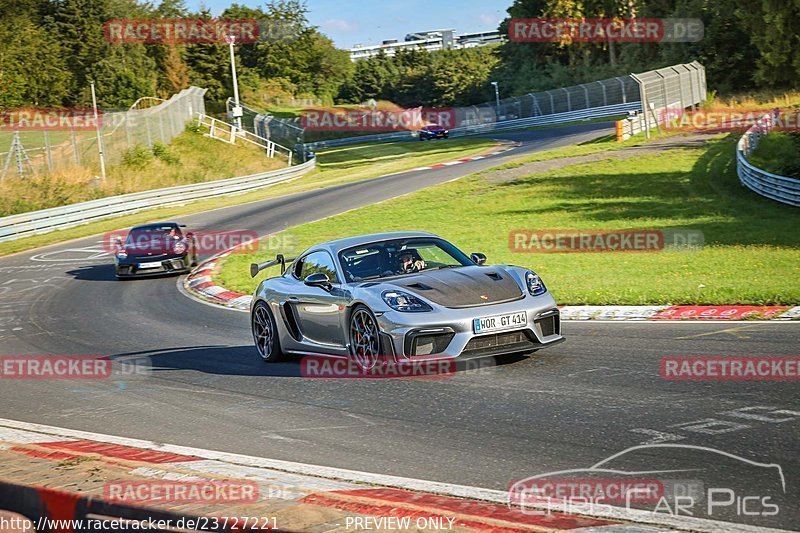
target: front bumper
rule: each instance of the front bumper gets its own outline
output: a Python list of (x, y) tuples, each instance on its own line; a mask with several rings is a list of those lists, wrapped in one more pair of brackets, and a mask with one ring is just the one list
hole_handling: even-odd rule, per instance
[[(437, 307), (432, 312), (410, 313), (391, 311), (377, 316), (382, 338), (382, 350), (388, 356), (395, 356), (397, 360), (432, 355), (463, 359), (492, 356), (502, 354), (534, 351), (563, 341), (561, 333), (560, 315), (555, 302), (549, 292), (535, 298), (529, 295), (512, 302), (456, 309)], [(473, 319), (522, 311), (527, 314), (527, 323), (525, 327), (484, 334), (473, 332)]]
[(117, 277), (141, 277), (180, 273), (184, 273), (192, 270), (188, 259), (185, 255), (184, 257), (179, 257), (161, 260), (159, 267), (147, 268), (139, 268), (140, 261), (133, 261), (117, 262), (115, 265), (115, 272)]

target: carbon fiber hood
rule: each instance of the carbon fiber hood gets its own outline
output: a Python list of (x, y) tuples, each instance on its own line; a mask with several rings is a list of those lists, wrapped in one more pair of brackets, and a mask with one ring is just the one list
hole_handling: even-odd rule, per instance
[(386, 283), (402, 290), (414, 293), (444, 307), (469, 307), (511, 301), (521, 298), (523, 294), (517, 283), (508, 272), (497, 266), (486, 267), (469, 266), (451, 269), (429, 270), (399, 278)]

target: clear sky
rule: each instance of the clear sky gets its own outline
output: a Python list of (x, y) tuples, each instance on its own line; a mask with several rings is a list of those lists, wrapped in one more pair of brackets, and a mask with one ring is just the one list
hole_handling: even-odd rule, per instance
[[(356, 44), (378, 44), (385, 39), (403, 39), (407, 33), (442, 28), (453, 28), (458, 33), (495, 29), (506, 14), (506, 9), (512, 4), (511, 0), (307, 0), (310, 22), (317, 26), (341, 48), (349, 48)], [(233, 3), (254, 7), (264, 6), (264, 0), (186, 0), (187, 7), (196, 11), (202, 5), (208, 7), (214, 15), (218, 15), (224, 8)]]

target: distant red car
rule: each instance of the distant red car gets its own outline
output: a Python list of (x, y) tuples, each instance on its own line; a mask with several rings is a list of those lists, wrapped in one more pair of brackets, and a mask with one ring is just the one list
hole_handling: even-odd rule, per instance
[(431, 124), (423, 127), (419, 132), (419, 137), (420, 141), (435, 139), (445, 139), (449, 138), (449, 131), (444, 127), (440, 125), (435, 124)]

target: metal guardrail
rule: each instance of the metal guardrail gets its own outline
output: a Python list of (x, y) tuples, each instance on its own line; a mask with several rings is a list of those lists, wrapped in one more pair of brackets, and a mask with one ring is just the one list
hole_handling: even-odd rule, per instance
[(357, 136), (306, 143), (302, 145), (305, 150), (315, 151), (321, 149), (361, 143), (378, 143), (387, 142), (408, 141), (418, 139), (418, 133), (411, 131), (402, 131), (400, 132), (394, 132), (366, 135)]
[[(461, 137), (469, 135), (526, 128), (539, 126), (560, 124), (579, 121), (586, 121), (601, 118), (611, 118), (626, 114), (630, 111), (641, 111), (641, 102), (636, 101), (626, 103), (540, 116), (459, 127), (450, 130), (450, 137)], [(405, 131), (352, 137), (307, 143), (303, 145), (305, 149), (313, 151), (320, 149), (341, 146), (358, 143), (373, 143), (417, 140), (419, 136), (418, 132)]]
[(642, 110), (640, 101), (626, 103), (579, 110), (569, 112), (525, 118), (457, 128), (450, 130), (451, 137), (457, 137), (488, 132), (505, 131), (540, 126), (560, 124), (579, 121), (585, 121), (603, 118), (611, 118), (626, 114), (630, 111)]
[[(705, 68), (697, 61), (686, 64), (678, 64), (656, 70), (554, 89), (463, 107), (452, 108), (458, 127), (450, 129), (451, 136), (458, 136), (586, 120), (609, 118), (632, 111), (639, 111), (643, 118), (646, 110), (648, 117), (657, 109), (673, 107), (683, 109), (700, 104), (706, 97)], [(353, 144), (417, 140), (418, 132), (408, 131), (361, 135), (304, 143), (305, 132), (298, 119), (279, 119), (249, 108), (253, 125), (263, 137), (279, 141), (300, 153)], [(644, 124), (648, 137), (653, 118), (649, 118)]]
[(778, 118), (778, 112), (774, 111), (765, 115), (754, 125), (747, 130), (737, 143), (737, 171), (741, 184), (747, 187), (758, 194), (771, 199), (791, 206), (800, 207), (800, 180), (771, 173), (754, 166), (746, 159), (756, 148), (760, 139), (772, 130), (775, 122)]
[(315, 168), (316, 160), (312, 159), (302, 164), (288, 168), (245, 176), (202, 183), (165, 188), (104, 198), (60, 207), (52, 208), (0, 218), (0, 242), (14, 240), (19, 238), (73, 227), (99, 220), (133, 213), (151, 208), (183, 204), (188, 202), (212, 197), (242, 193), (287, 181), (302, 176)]
[(292, 165), (293, 151), (277, 143), (245, 129), (239, 129), (235, 126), (226, 122), (198, 113), (197, 118), (199, 124), (208, 128), (209, 132), (205, 135), (215, 139), (220, 140), (229, 144), (235, 144), (237, 140), (243, 141), (257, 146), (265, 150), (267, 157), (274, 158), (280, 155), (286, 159), (290, 167)]

